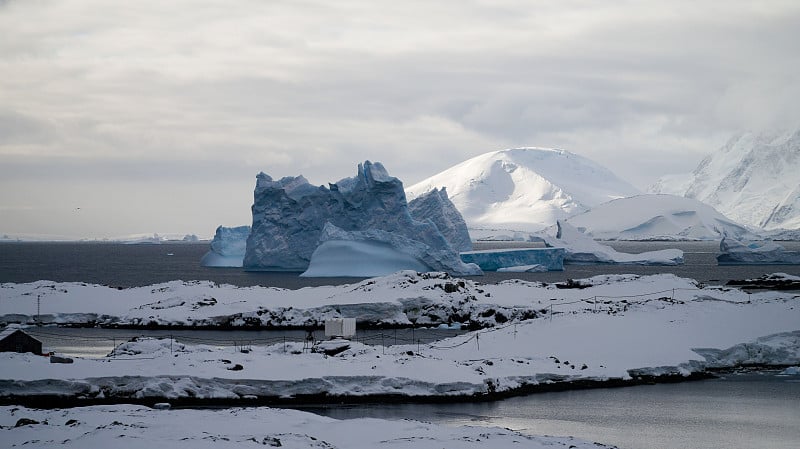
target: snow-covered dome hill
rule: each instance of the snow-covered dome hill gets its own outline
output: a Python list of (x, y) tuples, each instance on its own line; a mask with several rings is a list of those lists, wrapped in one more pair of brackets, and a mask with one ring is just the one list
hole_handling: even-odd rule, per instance
[(413, 198), (433, 189), (445, 187), (451, 200), (462, 214), (474, 239), (478, 230), (499, 229), (529, 232), (535, 232), (553, 224), (559, 219), (563, 219), (586, 211), (595, 206), (613, 199), (622, 198), (640, 194), (639, 190), (615, 175), (608, 169), (586, 158), (565, 150), (540, 148), (514, 148), (486, 153), (465, 161), (407, 188), (406, 192), (409, 198)]
[(694, 199), (664, 194), (645, 194), (610, 201), (568, 219), (568, 223), (579, 229), (592, 238), (602, 240), (718, 240), (725, 235), (738, 239), (751, 239), (758, 238), (745, 227), (729, 219), (710, 206)]

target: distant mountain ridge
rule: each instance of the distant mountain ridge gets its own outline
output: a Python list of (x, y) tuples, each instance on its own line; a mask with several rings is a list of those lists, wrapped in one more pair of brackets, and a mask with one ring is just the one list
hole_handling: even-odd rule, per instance
[(792, 132), (776, 133), (745, 133), (733, 138), (724, 146), (704, 159), (691, 174), (666, 176), (659, 180), (647, 190), (654, 193), (669, 193), (699, 200), (713, 207), (729, 218), (740, 223), (768, 230), (783, 229), (800, 229), (800, 129)]
[(584, 212), (599, 204), (615, 199), (641, 194), (639, 190), (615, 175), (608, 169), (586, 158), (565, 150), (527, 147), (489, 152), (465, 161), (407, 188), (406, 193), (410, 199), (436, 188), (445, 187), (451, 200), (460, 211), (472, 232), (477, 229), (499, 229), (529, 232), (535, 232), (552, 225), (558, 220)]

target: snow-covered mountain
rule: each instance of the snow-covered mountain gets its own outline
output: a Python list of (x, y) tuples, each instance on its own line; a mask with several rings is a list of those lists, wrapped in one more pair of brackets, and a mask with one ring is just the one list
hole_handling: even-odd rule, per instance
[(730, 220), (708, 205), (696, 200), (679, 196), (663, 194), (645, 194), (611, 201), (595, 207), (589, 211), (570, 218), (567, 222), (593, 238), (604, 240), (718, 240), (725, 235), (738, 239), (750, 240), (758, 238), (746, 228)]
[(407, 197), (413, 198), (435, 188), (446, 187), (451, 200), (461, 212), (474, 238), (477, 230), (508, 230), (534, 232), (552, 225), (559, 219), (563, 219), (586, 211), (595, 206), (613, 199), (632, 196), (642, 193), (633, 186), (619, 178), (607, 169), (588, 159), (565, 150), (537, 148), (518, 148), (491, 152), (467, 160), (406, 189)]
[(647, 190), (655, 193), (671, 193), (699, 200), (712, 206), (724, 215), (737, 222), (770, 230), (779, 228), (800, 229), (800, 130), (787, 133), (745, 133), (734, 138), (716, 152), (705, 158), (691, 174), (663, 177)]

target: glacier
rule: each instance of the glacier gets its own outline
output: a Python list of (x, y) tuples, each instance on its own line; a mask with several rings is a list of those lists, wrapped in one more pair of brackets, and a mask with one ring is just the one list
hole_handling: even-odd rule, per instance
[(555, 237), (545, 231), (534, 234), (534, 238), (544, 241), (548, 247), (565, 248), (564, 264), (614, 264), (637, 265), (665, 265), (669, 266), (683, 264), (683, 251), (676, 249), (669, 249), (632, 254), (619, 252), (608, 246), (597, 242), (568, 223), (559, 220), (556, 224), (557, 231)]
[(718, 265), (732, 265), (785, 264), (789, 265), (800, 264), (800, 251), (788, 251), (782, 246), (771, 241), (756, 241), (746, 242), (734, 239), (725, 236), (720, 243), (720, 253), (717, 257)]
[(250, 226), (229, 227), (219, 226), (216, 230), (214, 237), (210, 245), (210, 249), (202, 258), (200, 262), (202, 266), (213, 267), (242, 267), (244, 257), (246, 248), (246, 240), (250, 233)]
[[(338, 265), (343, 265), (357, 254), (376, 256), (383, 264), (390, 263), (384, 258), (400, 256), (397, 252), (386, 251), (391, 248), (419, 260), (421, 264), (432, 269), (458, 275), (481, 274), (478, 268), (462, 262), (453, 246), (437, 227), (430, 213), (430, 207), (421, 207), (425, 220), (415, 219), (411, 214), (401, 180), (389, 175), (381, 163), (366, 161), (358, 166), (358, 172), (355, 177), (343, 179), (326, 187), (311, 185), (303, 176), (285, 177), (277, 181), (263, 172), (258, 175), (252, 209), (253, 222), (250, 234), (247, 239), (243, 267), (251, 271), (291, 271), (304, 272), (309, 269), (315, 251), (322, 246), (313, 270), (304, 274), (309, 277), (314, 273), (332, 273), (331, 258), (339, 254), (344, 258)], [(404, 256), (394, 262), (406, 267), (410, 259)], [(327, 242), (350, 242), (346, 244)], [(330, 225), (328, 233), (323, 232)]]
[(489, 250), (465, 252), (461, 252), (461, 258), (464, 262), (477, 264), (484, 271), (518, 272), (523, 271), (563, 271), (565, 252), (564, 248), (523, 248), (519, 249)]

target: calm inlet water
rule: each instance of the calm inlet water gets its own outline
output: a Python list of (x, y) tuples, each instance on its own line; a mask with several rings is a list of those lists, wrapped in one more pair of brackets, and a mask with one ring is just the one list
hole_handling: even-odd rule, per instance
[(448, 425), (473, 425), (506, 427), (534, 435), (572, 436), (618, 446), (623, 449), (727, 449), (736, 448), (795, 449), (800, 447), (800, 376), (778, 376), (774, 372), (742, 375), (730, 375), (725, 378), (704, 381), (608, 389), (600, 389), (538, 394), (489, 403), (449, 404), (421, 404), (337, 405), (322, 407), (305, 407), (301, 409), (340, 419), (367, 417), (390, 419), (413, 419)]
[[(0, 246), (0, 282), (29, 282), (40, 280), (87, 282), (122, 287), (143, 286), (173, 280), (206, 280), (240, 286), (262, 285), (296, 289), (308, 286), (333, 285), (357, 282), (359, 278), (299, 278), (297, 273), (278, 273), (246, 272), (239, 268), (211, 268), (199, 266), (199, 261), (208, 249), (208, 243), (168, 243), (156, 245), (130, 245), (114, 243), (30, 243), (2, 242)], [(734, 266), (718, 266), (715, 259), (718, 252), (718, 242), (611, 242), (611, 246), (621, 251), (633, 253), (670, 248), (682, 249), (685, 254), (685, 264), (673, 267), (593, 265), (580, 266), (568, 265), (562, 272), (534, 273), (491, 273), (471, 278), (480, 283), (492, 283), (508, 279), (522, 279), (532, 281), (552, 282), (585, 278), (600, 274), (646, 274), (670, 273), (712, 284), (723, 284), (731, 279), (748, 279), (771, 273), (782, 272), (800, 276), (800, 265)], [(519, 242), (505, 243), (479, 243), (475, 249), (519, 246)], [(800, 250), (800, 242), (784, 242), (786, 249)]]

